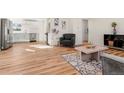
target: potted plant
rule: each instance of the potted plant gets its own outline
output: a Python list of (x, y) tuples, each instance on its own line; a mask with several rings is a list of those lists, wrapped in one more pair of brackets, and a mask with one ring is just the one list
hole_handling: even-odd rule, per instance
[(113, 41), (111, 38), (111, 37), (110, 35), (107, 39), (109, 47), (113, 47), (114, 42)]
[(113, 28), (113, 34), (116, 35), (117, 33), (116, 29), (117, 23), (116, 22), (112, 22), (112, 24), (111, 24)]

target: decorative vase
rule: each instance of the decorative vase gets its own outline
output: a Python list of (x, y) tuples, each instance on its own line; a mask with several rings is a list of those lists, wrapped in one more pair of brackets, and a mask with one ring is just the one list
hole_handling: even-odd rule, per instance
[(117, 33), (116, 29), (115, 28), (114, 26), (113, 33), (115, 36)]
[(110, 40), (111, 41), (108, 41), (109, 46), (112, 47), (113, 47), (114, 42)]
[(117, 23), (116, 22), (112, 22), (111, 26), (113, 27), (113, 34), (116, 35), (117, 34), (116, 29)]

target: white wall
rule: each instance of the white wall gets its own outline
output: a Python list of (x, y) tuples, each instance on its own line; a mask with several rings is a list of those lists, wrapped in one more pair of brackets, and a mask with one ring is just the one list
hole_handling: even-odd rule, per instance
[[(52, 18), (49, 20), (50, 24), (50, 31), (48, 35), (49, 35), (48, 42), (51, 45), (57, 45), (57, 43), (59, 40), (59, 39), (63, 34), (68, 33), (72, 33), (76, 34), (76, 45), (79, 45), (83, 43), (83, 39), (85, 38), (83, 38), (85, 33), (84, 32), (84, 25), (82, 21), (84, 19), (78, 18), (59, 18), (59, 26), (54, 26), (54, 18)], [(14, 36), (14, 41), (18, 42), (19, 40), (19, 42), (22, 41), (29, 41), (28, 37), (29, 39), (28, 33), (38, 33), (39, 37), (38, 38), (39, 41), (45, 41), (46, 39), (46, 38), (45, 34), (48, 28), (47, 29), (48, 24), (48, 22), (47, 24), (48, 19), (40, 19), (40, 21), (32, 23), (33, 22), (25, 22), (21, 20), (23, 19), (14, 19), (14, 21), (18, 22), (22, 22), (22, 31), (18, 32), (16, 32), (16, 34)], [(55, 27), (58, 31), (59, 29), (59, 33), (58, 34), (54, 33), (52, 33), (52, 31)], [(66, 21), (66, 24), (64, 28), (62, 28), (62, 21)], [(23, 33), (19, 35), (21, 36), (16, 35), (18, 34), (17, 33)]]
[(70, 28), (73, 34), (74, 33), (76, 36), (76, 45), (81, 45), (83, 42), (85, 38), (84, 35), (86, 34), (84, 33), (85, 31), (84, 27), (85, 29), (84, 25), (85, 26), (83, 23), (83, 19), (79, 18), (71, 18), (70, 21)]
[[(50, 31), (48, 35), (49, 36), (48, 41), (49, 44), (52, 45), (57, 45), (57, 41), (58, 42), (60, 37), (65, 33), (73, 33), (71, 32), (73, 31), (69, 30), (69, 19), (65, 18), (59, 18), (59, 25), (57, 26), (54, 25), (54, 18), (51, 18), (49, 22), (50, 22)], [(66, 24), (65, 28), (62, 29), (62, 21), (66, 21)], [(59, 29), (59, 33), (57, 33), (57, 34), (52, 32), (52, 31), (55, 27), (58, 31)]]
[[(51, 27), (50, 25), (51, 29), (50, 27), (49, 40), (49, 44), (52, 45), (57, 45), (57, 42), (62, 35), (66, 33), (72, 33), (76, 34), (76, 45), (79, 45), (83, 43), (84, 30), (83, 27), (84, 29), (83, 21), (82, 20), (84, 19), (78, 18), (59, 18), (59, 26), (57, 27), (54, 26), (54, 19), (51, 19)], [(63, 20), (66, 21), (66, 25), (65, 29), (62, 29), (62, 24), (61, 23)], [(53, 29), (56, 28), (59, 30), (59, 33), (57, 34), (52, 33), (52, 29)]]
[(89, 33), (89, 42), (94, 43), (92, 44), (103, 45), (104, 43), (104, 34), (112, 34), (112, 29), (111, 24), (112, 22), (116, 22), (117, 24), (117, 34), (124, 34), (124, 19), (120, 18), (97, 18), (93, 19), (89, 19), (88, 21)]
[(39, 37), (39, 41), (46, 42), (46, 35), (45, 34), (47, 30), (47, 19), (42, 19), (38, 24), (37, 26), (39, 27), (39, 32), (38, 30)]

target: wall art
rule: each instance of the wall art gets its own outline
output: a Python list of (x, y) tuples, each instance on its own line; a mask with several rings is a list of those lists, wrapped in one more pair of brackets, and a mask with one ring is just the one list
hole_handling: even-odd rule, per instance
[(62, 21), (62, 28), (63, 30), (66, 26), (66, 21)]
[(59, 25), (59, 18), (55, 18), (54, 21), (54, 25), (57, 26)]

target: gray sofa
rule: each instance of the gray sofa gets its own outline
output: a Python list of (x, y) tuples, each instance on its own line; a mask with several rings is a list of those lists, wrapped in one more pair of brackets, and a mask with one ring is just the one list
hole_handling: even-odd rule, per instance
[(114, 55), (103, 53), (101, 57), (102, 61), (103, 69), (103, 74), (106, 75), (124, 75), (124, 58), (123, 57), (119, 57)]

